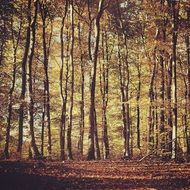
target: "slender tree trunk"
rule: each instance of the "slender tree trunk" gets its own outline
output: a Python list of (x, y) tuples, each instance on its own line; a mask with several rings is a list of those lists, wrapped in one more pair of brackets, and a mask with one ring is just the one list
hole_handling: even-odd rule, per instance
[(169, 127), (169, 129), (167, 133), (167, 142), (168, 140), (167, 144), (168, 144), (167, 148), (168, 152), (172, 153), (172, 128), (173, 124), (172, 119), (172, 106), (171, 101), (172, 95), (171, 97), (172, 81), (172, 61), (171, 58), (168, 62), (167, 75), (167, 87), (166, 91), (167, 103), (167, 111), (168, 109), (167, 118), (167, 124)]
[(104, 64), (100, 65), (100, 84), (102, 100), (102, 119), (103, 137), (103, 154), (105, 159), (108, 159), (109, 157), (109, 145), (108, 132), (107, 115), (108, 94), (108, 80), (109, 72), (108, 74), (109, 68), (109, 60), (108, 43), (107, 34), (105, 31), (105, 35), (103, 32), (102, 36), (102, 40), (103, 58), (103, 63)]
[(36, 39), (36, 25), (38, 9), (38, 1), (35, 1), (34, 6), (35, 4), (35, 11), (33, 21), (31, 24), (32, 34), (32, 41), (30, 54), (29, 59), (29, 81), (28, 79), (29, 85), (29, 96), (30, 100), (29, 105), (29, 124), (30, 128), (31, 142), (31, 146), (34, 152), (34, 157), (38, 158), (40, 155), (40, 153), (37, 146), (35, 141), (34, 128), (34, 101), (33, 84), (33, 73), (32, 69), (33, 61), (34, 51)]
[(28, 0), (28, 10), (29, 12), (27, 17), (28, 27), (27, 25), (26, 38), (24, 54), (22, 61), (22, 85), (20, 98), (21, 104), (20, 102), (19, 115), (19, 133), (18, 142), (17, 151), (21, 156), (22, 151), (23, 137), (23, 132), (24, 116), (25, 102), (27, 101), (25, 100), (26, 94), (26, 86), (27, 80), (26, 82), (27, 66), (27, 61), (30, 45), (30, 41), (31, 33), (30, 35), (31, 30), (30, 29), (31, 19), (30, 15), (31, 5), (31, 0)]
[(177, 124), (178, 126), (177, 119), (178, 114), (177, 111), (177, 72), (176, 74), (177, 68), (177, 50), (176, 45), (177, 47), (178, 29), (178, 11), (176, 8), (176, 0), (172, 1), (172, 5), (173, 23), (173, 30), (172, 43), (173, 47), (172, 58), (172, 94), (173, 112), (173, 120), (172, 137), (172, 159), (176, 159), (177, 151)]
[[(123, 128), (124, 146), (124, 159), (126, 159), (130, 158), (130, 129), (129, 112), (129, 106), (128, 99), (129, 101), (128, 95), (129, 75), (128, 64), (126, 59), (126, 65), (123, 63), (121, 51), (121, 46), (119, 36), (118, 37), (118, 58), (119, 70), (120, 90), (121, 94), (122, 112)], [(125, 52), (125, 56), (127, 56), (126, 54)], [(126, 83), (127, 81), (127, 85)]]
[(89, 146), (87, 159), (90, 160), (94, 160), (95, 158), (95, 154), (94, 141), (95, 133), (94, 131), (96, 127), (95, 124), (96, 117), (95, 114), (95, 101), (96, 83), (96, 76), (97, 62), (99, 47), (100, 29), (100, 20), (103, 13), (104, 0), (99, 0), (99, 6), (98, 13), (95, 20), (95, 48), (94, 53), (92, 70), (91, 74), (90, 89), (90, 110), (89, 117), (90, 123), (89, 138), (89, 142), (90, 142)]
[(94, 115), (95, 115), (95, 119), (94, 129), (95, 143), (96, 157), (99, 161), (101, 158), (101, 156), (99, 143), (98, 132), (97, 122), (97, 118), (96, 109)]
[(74, 66), (74, 51), (73, 53), (74, 47), (74, 23), (73, 6), (73, 0), (71, 0), (70, 5), (70, 11), (71, 27), (71, 39), (70, 56), (71, 73), (71, 91), (70, 102), (69, 119), (69, 123), (67, 131), (67, 145), (68, 155), (68, 159), (73, 159), (72, 150), (72, 141), (71, 134), (72, 136), (73, 119), (73, 112), (74, 96), (74, 71), (75, 73)]
[(44, 133), (46, 118), (46, 98), (45, 85), (45, 81), (43, 81), (44, 90), (43, 95), (43, 101), (42, 116), (42, 121), (41, 136), (41, 155), (44, 156)]
[(140, 116), (141, 118), (140, 113), (140, 103), (141, 87), (141, 69), (140, 62), (137, 67), (138, 75), (138, 81), (137, 96), (136, 98), (137, 104), (136, 110), (137, 114), (137, 120), (136, 124), (137, 132), (137, 146), (140, 150), (141, 146), (140, 133)]
[[(60, 78), (60, 93), (62, 104), (61, 119), (59, 135), (60, 137), (60, 158), (61, 160), (65, 160), (65, 135), (66, 117), (66, 107), (67, 95), (66, 93), (64, 97), (63, 81), (64, 59), (64, 43), (63, 39), (64, 31), (65, 20), (67, 15), (68, 7), (68, 1), (66, 0), (65, 5), (65, 10), (64, 14), (62, 18), (62, 23), (60, 35), (61, 47), (61, 61)], [(66, 80), (67, 82), (68, 78), (66, 75)]]
[[(69, 62), (68, 58), (67, 57), (66, 63), (65, 83), (65, 87), (63, 89), (63, 65), (64, 61), (63, 58), (64, 58), (62, 53), (62, 64), (60, 74), (60, 86), (62, 90), (61, 89), (62, 103), (62, 109), (61, 118), (60, 135), (60, 147), (61, 151), (60, 154), (60, 158), (61, 160), (65, 160), (66, 157), (65, 152), (65, 142), (66, 124), (66, 119), (67, 103), (68, 91), (69, 73)], [(69, 49), (69, 44), (68, 42), (66, 53), (67, 51), (66, 57), (70, 56), (68, 55)], [(69, 36), (67, 32), (68, 41), (69, 40)], [(64, 48), (64, 46), (61, 47)]]
[(78, 146), (79, 151), (82, 157), (83, 155), (83, 149), (84, 133), (85, 122), (84, 119), (85, 119), (84, 116), (85, 116), (84, 109), (85, 108), (84, 103), (84, 64), (82, 48), (81, 31), (81, 27), (79, 22), (78, 25), (78, 37), (79, 41), (80, 55), (80, 60), (81, 76), (81, 92), (80, 109), (80, 130)]
[(124, 76), (124, 82), (125, 98), (126, 114), (125, 112), (127, 122), (126, 123), (125, 135), (126, 144), (125, 145), (125, 151), (124, 156), (129, 158), (131, 157), (130, 144), (130, 136), (131, 132), (129, 131), (131, 131), (130, 120), (130, 114), (129, 97), (129, 83), (130, 79), (129, 72), (128, 53), (127, 40), (126, 36), (124, 36), (125, 46), (125, 62), (124, 69), (126, 69), (126, 80)]
[(154, 142), (154, 124), (155, 126), (154, 115), (155, 114), (154, 111), (155, 111), (154, 108), (154, 100), (155, 96), (154, 87), (155, 78), (157, 65), (155, 61), (153, 67), (153, 69), (152, 70), (150, 83), (149, 90), (149, 103), (148, 120), (148, 129), (147, 144), (148, 142), (147, 151), (148, 153), (152, 151), (153, 150)]
[(165, 69), (164, 64), (164, 53), (162, 50), (160, 53), (160, 63), (161, 73), (161, 77), (160, 94), (161, 101), (160, 110), (160, 125), (159, 129), (160, 139), (159, 138), (160, 142), (160, 147), (158, 147), (162, 150), (160, 151), (164, 150), (165, 138), (164, 139), (165, 135), (165, 110), (164, 112), (165, 108), (165, 72), (164, 67)]
[(46, 29), (47, 25), (46, 27), (47, 22), (46, 22), (48, 14), (47, 8), (45, 3), (41, 2), (43, 3), (40, 3), (40, 7), (42, 22), (43, 26), (42, 31), (42, 37), (43, 47), (44, 65), (45, 79), (45, 83), (46, 101), (46, 110), (47, 120), (48, 138), (48, 148), (47, 146), (49, 156), (51, 156), (52, 147), (51, 138), (51, 125), (50, 108), (50, 99), (49, 82), (49, 72), (48, 74), (49, 66), (49, 53), (51, 41), (52, 33), (52, 21), (50, 21), (51, 23), (51, 28), (49, 40), (47, 43), (46, 37), (47, 37)]

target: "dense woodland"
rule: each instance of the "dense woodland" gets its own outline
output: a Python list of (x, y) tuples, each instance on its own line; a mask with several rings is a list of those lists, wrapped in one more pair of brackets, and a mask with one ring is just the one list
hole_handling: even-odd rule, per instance
[(147, 156), (164, 159), (188, 159), (190, 155), (190, 2), (186, 0), (53, 0), (0, 0), (0, 150), (1, 158), (47, 158), (64, 160), (81, 159), (93, 160), (98, 159), (142, 159)]

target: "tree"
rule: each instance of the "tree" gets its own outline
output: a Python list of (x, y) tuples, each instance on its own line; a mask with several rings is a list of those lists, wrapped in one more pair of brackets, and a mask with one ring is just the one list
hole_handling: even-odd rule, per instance
[[(52, 36), (53, 29), (52, 20), (53, 19), (50, 14), (50, 11), (48, 10), (48, 6), (46, 2), (41, 2), (40, 4), (40, 8), (42, 23), (43, 26), (42, 31), (43, 49), (44, 62), (43, 60), (44, 65), (45, 79), (44, 86), (46, 101), (46, 110), (47, 120), (48, 138), (48, 152), (51, 157), (52, 142), (51, 144), (51, 125), (50, 108), (50, 98), (49, 81), (49, 76), (48, 72), (49, 66), (49, 60), (50, 48)], [(51, 18), (49, 18), (51, 23), (49, 36), (49, 40), (47, 42), (47, 31), (46, 33), (47, 22), (48, 16)]]
[(63, 88), (63, 79), (64, 59), (64, 55), (65, 51), (64, 50), (64, 39), (63, 41), (64, 33), (65, 19), (66, 19), (68, 8), (68, 1), (66, 1), (65, 4), (64, 14), (62, 18), (62, 22), (60, 34), (61, 48), (61, 62), (60, 77), (60, 81), (59, 79), (60, 85), (60, 92), (62, 104), (61, 115), (60, 129), (59, 133), (60, 143), (60, 159), (63, 160), (65, 159), (65, 137), (66, 119), (66, 112), (67, 96), (68, 74), (68, 65), (66, 70), (66, 74), (65, 91)]
[[(96, 113), (95, 102), (96, 83), (97, 63), (99, 46), (100, 34), (100, 20), (105, 8), (105, 2), (104, 0), (100, 0), (99, 3), (98, 13), (97, 14), (95, 20), (95, 45), (93, 58), (92, 63), (93, 63), (92, 68), (91, 74), (90, 89), (90, 108), (89, 117), (90, 123), (89, 138), (90, 142), (87, 159), (90, 160), (94, 160), (95, 158), (95, 152), (94, 141), (95, 133), (94, 133), (96, 126), (96, 118), (95, 111)], [(91, 48), (89, 46), (89, 52)]]
[(29, 105), (29, 122), (31, 138), (31, 146), (33, 150), (34, 154), (34, 157), (38, 158), (40, 155), (40, 153), (36, 144), (34, 132), (34, 100), (33, 83), (33, 61), (34, 51), (36, 39), (36, 27), (37, 17), (39, 1), (37, 0), (34, 4), (35, 8), (34, 17), (32, 22), (31, 23), (32, 37), (31, 48), (29, 58), (29, 67), (28, 65), (29, 74), (28, 72), (29, 77), (28, 81), (29, 91), (29, 100), (30, 98)]
[(21, 156), (22, 151), (23, 137), (24, 117), (24, 111), (26, 107), (26, 94), (27, 76), (27, 60), (30, 46), (31, 32), (31, 27), (30, 29), (31, 21), (31, 17), (30, 13), (31, 7), (31, 0), (28, 0), (27, 11), (27, 26), (26, 35), (25, 48), (23, 57), (22, 62), (22, 85), (20, 99), (21, 103), (20, 101), (19, 116), (19, 133), (18, 142), (17, 151)]
[(102, 53), (103, 62), (101, 66), (100, 64), (100, 88), (102, 99), (102, 119), (103, 137), (103, 142), (104, 158), (107, 159), (109, 158), (110, 151), (109, 150), (109, 143), (108, 132), (107, 115), (108, 96), (108, 92), (109, 84), (108, 85), (109, 78), (109, 52), (107, 31), (106, 30), (103, 34), (102, 32), (102, 45), (103, 55)]
[(71, 91), (70, 102), (69, 119), (69, 123), (67, 131), (67, 145), (68, 155), (68, 159), (73, 159), (72, 152), (72, 141), (71, 136), (73, 124), (73, 107), (74, 99), (73, 101), (74, 95), (74, 63), (74, 21), (73, 6), (73, 0), (71, 0), (70, 3), (70, 11), (71, 27), (71, 45), (69, 54), (70, 54), (70, 60), (71, 70)]

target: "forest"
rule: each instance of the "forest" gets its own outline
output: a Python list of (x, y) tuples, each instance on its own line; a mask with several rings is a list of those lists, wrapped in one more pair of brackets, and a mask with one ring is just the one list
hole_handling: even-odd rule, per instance
[(31, 190), (114, 189), (185, 190), (190, 188), (190, 41), (190, 0), (0, 0), (0, 180), (0, 187), (6, 190)]
[(127, 160), (134, 159), (144, 159), (144, 157), (151, 157), (156, 159), (189, 160), (190, 150), (190, 17), (190, 2), (185, 0), (178, 1), (174, 0), (57, 0), (50, 1), (45, 0), (1, 0), (0, 7), (0, 108), (0, 151), (2, 159), (15, 158), (19, 159), (32, 158), (42, 158), (64, 160), (86, 160), (115, 159), (122, 158)]

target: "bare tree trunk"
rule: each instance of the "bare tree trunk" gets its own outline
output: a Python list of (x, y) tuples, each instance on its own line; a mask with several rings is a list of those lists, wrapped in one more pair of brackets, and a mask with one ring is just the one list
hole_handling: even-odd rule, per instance
[(46, 98), (45, 85), (45, 81), (43, 81), (44, 90), (43, 95), (43, 101), (42, 116), (42, 121), (41, 136), (41, 155), (44, 156), (44, 134), (45, 124), (46, 120), (45, 122), (46, 114)]
[(67, 145), (68, 155), (68, 159), (73, 159), (72, 150), (72, 139), (71, 139), (73, 123), (73, 107), (74, 99), (73, 101), (74, 95), (74, 57), (73, 53), (74, 47), (74, 23), (73, 6), (73, 0), (71, 0), (70, 5), (70, 11), (71, 27), (71, 39), (70, 56), (71, 73), (71, 91), (70, 102), (69, 119), (69, 123), (67, 131)]
[(178, 29), (178, 11), (176, 8), (176, 0), (172, 1), (173, 26), (172, 44), (173, 45), (172, 60), (172, 94), (173, 112), (173, 120), (172, 137), (172, 159), (176, 159), (177, 153), (177, 124), (178, 126), (177, 117), (178, 116), (177, 109), (177, 75), (176, 71), (177, 63), (177, 52), (176, 45), (177, 47)]
[(167, 118), (167, 124), (169, 127), (169, 129), (167, 133), (167, 139), (168, 143), (166, 144), (168, 144), (167, 149), (171, 154), (172, 150), (172, 128), (173, 124), (172, 119), (172, 106), (171, 101), (172, 95), (171, 97), (172, 81), (172, 61), (171, 58), (168, 62), (167, 75), (167, 87), (166, 91), (167, 103), (167, 111), (168, 109)]
[(40, 155), (38, 148), (35, 141), (34, 128), (34, 101), (33, 84), (33, 73), (32, 69), (33, 61), (34, 51), (36, 39), (36, 23), (37, 19), (38, 5), (38, 0), (36, 0), (34, 6), (35, 4), (35, 11), (33, 21), (31, 24), (32, 34), (32, 41), (30, 54), (29, 59), (29, 81), (28, 79), (29, 85), (29, 96), (30, 100), (29, 107), (29, 124), (30, 128), (31, 142), (31, 146), (34, 152), (34, 157), (38, 158)]
[(84, 109), (85, 108), (84, 103), (84, 64), (82, 48), (81, 31), (80, 23), (78, 23), (78, 36), (79, 40), (80, 56), (80, 60), (81, 76), (81, 92), (80, 109), (80, 131), (78, 144), (78, 148), (80, 152), (81, 156), (83, 156), (83, 149), (84, 133), (85, 122), (84, 119), (85, 119), (84, 116), (85, 116)]
[[(60, 137), (60, 158), (61, 160), (65, 160), (65, 136), (66, 118), (66, 109), (67, 95), (67, 91), (66, 89), (66, 93), (64, 96), (63, 82), (63, 78), (64, 60), (64, 43), (63, 39), (64, 31), (65, 20), (67, 15), (68, 7), (68, 1), (66, 0), (65, 5), (65, 10), (64, 14), (62, 18), (62, 23), (60, 35), (61, 47), (61, 61), (60, 78), (60, 93), (62, 104), (61, 119), (59, 135)], [(67, 80), (68, 82), (68, 76), (66, 76), (66, 82)], [(66, 87), (67, 85), (67, 81), (66, 83)], [(68, 68), (67, 71), (68, 73)]]
[(100, 29), (100, 20), (102, 15), (104, 11), (104, 0), (99, 0), (99, 4), (98, 13), (95, 20), (95, 47), (93, 61), (92, 71), (91, 75), (90, 88), (90, 113), (89, 117), (90, 123), (89, 138), (90, 144), (89, 146), (87, 159), (90, 160), (94, 160), (95, 158), (94, 138), (95, 132), (94, 134), (95, 127), (96, 129), (95, 122), (96, 118), (95, 113), (95, 101), (96, 83), (96, 78), (97, 62), (99, 47)]
[(148, 142), (147, 151), (148, 153), (153, 150), (154, 142), (154, 124), (155, 126), (154, 116), (155, 112), (154, 107), (154, 98), (155, 94), (154, 89), (154, 84), (156, 72), (157, 65), (155, 61), (153, 67), (153, 69), (152, 70), (150, 83), (149, 90), (149, 103), (148, 120), (148, 129), (147, 144)]
[(126, 114), (125, 112), (127, 122), (126, 123), (126, 129), (124, 129), (125, 141), (126, 141), (125, 146), (125, 151), (124, 155), (126, 158), (130, 158), (131, 157), (130, 144), (130, 136), (131, 132), (129, 131), (131, 131), (130, 120), (130, 115), (129, 98), (129, 84), (130, 80), (128, 57), (128, 51), (127, 42), (127, 38), (128, 37), (124, 36), (125, 46), (125, 63), (124, 68), (126, 71), (126, 80), (124, 76), (124, 85), (125, 101), (124, 105), (126, 106)]
[(139, 62), (137, 66), (138, 76), (138, 82), (137, 95), (136, 99), (137, 103), (136, 111), (137, 113), (137, 120), (136, 124), (137, 132), (137, 146), (140, 150), (141, 146), (140, 133), (140, 103), (141, 87), (141, 67)]
[(20, 155), (20, 157), (22, 152), (23, 136), (23, 130), (24, 116), (24, 112), (26, 101), (25, 99), (26, 95), (26, 86), (27, 80), (26, 82), (27, 66), (27, 61), (30, 45), (30, 40), (31, 36), (30, 32), (31, 32), (30, 28), (31, 20), (30, 12), (31, 8), (31, 0), (28, 0), (28, 12), (27, 20), (28, 24), (26, 34), (26, 40), (25, 45), (24, 56), (22, 60), (22, 85), (20, 98), (21, 104), (20, 102), (19, 115), (19, 133), (18, 142), (17, 151)]
[(49, 40), (47, 43), (46, 36), (47, 36), (46, 29), (47, 25), (46, 27), (47, 22), (46, 22), (48, 14), (47, 5), (43, 2), (41, 3), (40, 4), (40, 8), (42, 21), (43, 25), (42, 32), (43, 50), (44, 62), (45, 82), (46, 101), (46, 110), (47, 120), (48, 138), (48, 148), (47, 146), (49, 156), (51, 156), (52, 147), (51, 138), (51, 125), (50, 108), (50, 99), (49, 82), (49, 76), (48, 72), (49, 68), (49, 56), (52, 33), (53, 28), (52, 27), (52, 20), (50, 21), (51, 23), (51, 30), (49, 35)]
[[(124, 146), (124, 159), (129, 159), (131, 155), (130, 154), (130, 129), (129, 110), (129, 105), (128, 100), (129, 100), (128, 96), (129, 84), (129, 77), (128, 62), (126, 57), (125, 58), (125, 64), (123, 63), (121, 51), (121, 46), (119, 36), (118, 37), (118, 56), (119, 72), (120, 88), (121, 96), (122, 112), (123, 128)], [(126, 51), (124, 56), (125, 56), (127, 56)], [(126, 41), (125, 44), (126, 46)]]
[(164, 150), (165, 138), (164, 139), (165, 135), (165, 110), (164, 112), (165, 108), (165, 72), (164, 67), (165, 69), (164, 64), (164, 53), (162, 50), (160, 53), (160, 61), (161, 73), (161, 77), (160, 94), (161, 101), (160, 108), (160, 125), (159, 129), (160, 139), (159, 138), (160, 142), (160, 147), (158, 147), (162, 150), (160, 151)]
[(108, 43), (107, 34), (105, 31), (105, 35), (103, 32), (102, 36), (102, 40), (103, 58), (103, 63), (104, 64), (100, 65), (100, 84), (102, 100), (102, 119), (103, 137), (103, 154), (105, 159), (108, 159), (109, 157), (109, 145), (108, 132), (107, 117), (107, 113), (108, 95), (108, 80), (109, 72), (108, 74), (109, 68), (109, 60)]
[(96, 157), (99, 161), (101, 158), (100, 148), (99, 144), (98, 131), (97, 122), (97, 118), (96, 109), (94, 114), (95, 116), (94, 132), (95, 138), (95, 143)]

